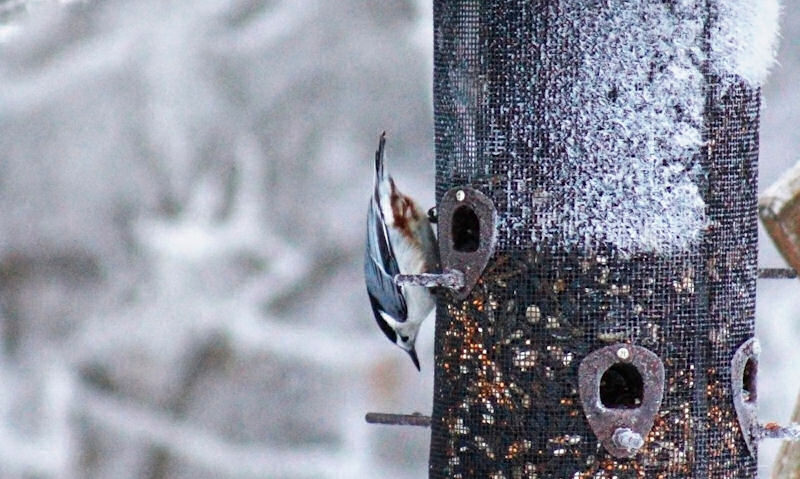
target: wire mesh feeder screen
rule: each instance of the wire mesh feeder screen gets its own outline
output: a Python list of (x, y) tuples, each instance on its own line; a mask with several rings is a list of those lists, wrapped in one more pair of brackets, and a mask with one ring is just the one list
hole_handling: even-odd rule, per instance
[[(717, 11), (711, 2), (450, 1), (434, 1), (434, 86), (437, 202), (451, 188), (470, 184), (492, 198), (497, 212), (497, 248), (477, 285), (463, 302), (443, 293), (437, 305), (435, 382), (430, 463), (430, 477), (557, 478), (621, 477), (706, 478), (755, 477), (756, 461), (747, 450), (731, 401), (730, 360), (738, 346), (753, 335), (756, 268), (756, 177), (759, 92), (730, 75), (713, 74), (709, 59)], [(664, 396), (642, 448), (630, 460), (613, 457), (599, 443), (586, 420), (579, 396), (579, 362), (594, 350), (616, 343), (631, 343), (652, 350), (664, 364)], [(634, 408), (651, 387), (622, 365), (603, 376), (600, 396), (606, 408)]]

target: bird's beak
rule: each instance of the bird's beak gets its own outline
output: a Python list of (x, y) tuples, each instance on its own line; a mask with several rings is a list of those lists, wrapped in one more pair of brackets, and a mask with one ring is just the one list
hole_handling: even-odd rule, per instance
[(411, 348), (413, 349), (407, 351), (407, 352), (411, 358), (416, 368), (420, 371), (420, 366), (419, 362), (415, 348)]

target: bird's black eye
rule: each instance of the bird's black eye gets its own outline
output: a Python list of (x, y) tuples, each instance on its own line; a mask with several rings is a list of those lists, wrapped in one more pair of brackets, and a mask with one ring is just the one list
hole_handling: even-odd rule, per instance
[(403, 343), (408, 342), (409, 338), (408, 336), (399, 335), (400, 339)]

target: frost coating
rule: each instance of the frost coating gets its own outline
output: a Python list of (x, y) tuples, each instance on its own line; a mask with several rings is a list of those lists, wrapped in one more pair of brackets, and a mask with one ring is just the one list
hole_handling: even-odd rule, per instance
[(778, 0), (731, 0), (718, 3), (717, 17), (711, 28), (711, 63), (715, 73), (719, 74), (730, 73), (738, 75), (754, 87), (762, 84), (774, 62), (777, 48), (779, 5)]
[(565, 150), (566, 160), (558, 163), (557, 181), (563, 185), (556, 194), (534, 202), (534, 215), (557, 211), (548, 218), (539, 216), (535, 222), (534, 241), (548, 239), (579, 248), (611, 244), (622, 254), (653, 252), (658, 253), (685, 249), (698, 240), (708, 221), (704, 202), (698, 187), (702, 174), (697, 155), (702, 144), (704, 96), (703, 51), (704, 4), (695, 2), (644, 4), (613, 0), (605, 7), (567, 8), (556, 17), (551, 42), (562, 42), (565, 34), (577, 39), (577, 45), (557, 46), (575, 51), (579, 57), (562, 60), (579, 64), (563, 66), (566, 71), (572, 69), (574, 77), (569, 84), (556, 77), (552, 103), (544, 106), (554, 113), (546, 119), (551, 143)]

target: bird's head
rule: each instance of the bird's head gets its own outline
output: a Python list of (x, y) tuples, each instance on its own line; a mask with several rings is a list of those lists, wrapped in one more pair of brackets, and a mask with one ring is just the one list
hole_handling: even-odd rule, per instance
[(420, 370), (419, 362), (415, 348), (415, 343), (418, 330), (406, 328), (402, 330), (396, 329), (397, 323), (391, 323), (384, 318), (380, 313), (376, 315), (376, 320), (380, 328), (390, 341), (394, 343), (409, 354), (416, 368)]
[(397, 339), (396, 344), (402, 349), (408, 353), (417, 369), (420, 370), (420, 365), (415, 348), (415, 344), (417, 332), (416, 330), (406, 332), (397, 331)]

